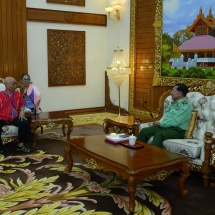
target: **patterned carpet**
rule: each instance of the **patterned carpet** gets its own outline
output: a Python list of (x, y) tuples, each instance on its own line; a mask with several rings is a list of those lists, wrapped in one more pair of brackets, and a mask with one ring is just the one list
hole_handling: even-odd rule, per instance
[[(126, 215), (128, 206), (127, 197), (128, 197), (127, 186), (125, 182), (110, 173), (105, 173), (91, 169), (78, 155), (73, 154), (74, 164), (74, 168), (72, 172), (68, 174), (64, 171), (66, 164), (64, 157), (64, 143), (61, 128), (47, 130), (43, 135), (38, 134), (37, 144), (35, 150), (29, 154), (16, 153), (16, 145), (7, 143), (4, 155), (0, 155), (0, 215), (29, 215), (33, 214), (42, 215), (50, 214), (57, 215), (86, 215), (90, 214), (95, 215), (104, 215), (108, 214), (119, 215)], [(203, 180), (200, 173), (192, 172), (186, 183), (186, 187), (189, 192), (188, 197), (180, 197), (177, 184), (179, 173), (175, 173), (162, 182), (158, 181), (153, 181), (149, 184), (143, 183), (138, 186), (138, 190), (135, 201), (135, 215), (197, 215), (208, 215), (215, 214), (214, 202), (215, 190), (208, 186), (203, 186)], [(86, 124), (88, 125), (74, 126), (71, 138), (82, 136), (98, 135), (103, 134), (102, 125), (96, 124)]]
[[(111, 172), (104, 172), (93, 169), (87, 164), (79, 160), (76, 155), (73, 155), (74, 165), (71, 173), (65, 173), (66, 162), (64, 159), (64, 142), (61, 135), (51, 132), (40, 136), (37, 140), (37, 144), (35, 149), (32, 153), (28, 154), (17, 153), (8, 143), (5, 155), (0, 155), (0, 212), (1, 215), (29, 215), (33, 214), (42, 215), (50, 214), (57, 215), (120, 215), (128, 214), (129, 205), (128, 200), (128, 186), (126, 181)], [(171, 207), (167, 200), (154, 191), (151, 184), (143, 182), (138, 184), (137, 189), (135, 203), (135, 215), (171, 214)]]
[(88, 124), (95, 123), (99, 124), (103, 124), (104, 120), (104, 119), (109, 118), (113, 118), (118, 116), (117, 114), (106, 112), (102, 112), (104, 113), (87, 114), (77, 115), (70, 115), (70, 116), (73, 120), (73, 122), (74, 126)]

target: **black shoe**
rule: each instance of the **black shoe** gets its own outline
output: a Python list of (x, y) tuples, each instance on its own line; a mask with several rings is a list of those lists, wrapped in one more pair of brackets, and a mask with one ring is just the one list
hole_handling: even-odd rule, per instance
[(33, 150), (25, 146), (20, 146), (22, 147), (17, 147), (17, 151), (21, 152), (25, 152), (28, 153), (32, 151)]

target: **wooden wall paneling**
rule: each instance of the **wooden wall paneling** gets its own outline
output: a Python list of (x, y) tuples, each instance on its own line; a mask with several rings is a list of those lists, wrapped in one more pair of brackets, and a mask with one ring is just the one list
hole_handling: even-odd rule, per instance
[(85, 13), (75, 12), (62, 11), (52, 10), (41, 9), (27, 8), (27, 20), (30, 21), (49, 22), (59, 23), (70, 24), (75, 24), (90, 25), (103, 26), (107, 26), (107, 17), (106, 15), (96, 14)]
[(134, 69), (135, 67), (134, 88), (134, 107), (138, 109), (143, 109), (142, 104), (145, 100), (146, 102), (144, 105), (146, 108), (152, 111), (156, 111), (158, 107), (158, 101), (160, 96), (170, 88), (168, 87), (161, 87), (157, 86), (157, 87), (152, 86), (154, 74), (155, 64), (155, 30), (153, 24), (155, 20), (156, 4), (156, 0), (136, 0), (136, 17), (135, 24), (136, 22), (135, 31), (135, 64)]
[[(18, 42), (17, 45), (17, 62), (15, 62), (15, 67), (17, 67), (21, 69), (21, 68), (23, 69), (22, 51), (24, 47), (23, 46), (23, 42), (22, 38), (23, 34), (22, 29), (23, 31), (22, 26), (21, 21), (22, 23), (21, 11), (17, 10), (16, 13), (16, 20), (15, 24), (18, 28), (17, 31), (15, 32), (16, 34), (15, 39), (16, 37)], [(16, 7), (17, 9), (17, 6), (22, 6), (18, 4), (20, 3), (18, 1)], [(19, 27), (16, 25), (19, 23), (20, 23)], [(19, 78), (18, 81), (20, 78), (19, 76)], [(23, 72), (24, 74), (24, 71)]]
[(6, 45), (7, 46), (6, 50), (7, 48), (7, 56), (6, 56), (8, 60), (8, 66), (7, 64), (8, 73), (9, 75), (10, 71), (13, 71), (13, 66), (12, 45), (13, 45), (12, 42), (12, 11), (11, 9), (12, 3), (11, 1), (7, 1), (6, 4), (6, 14), (7, 18), (6, 20), (6, 24), (5, 28), (6, 26), (7, 36), (7, 41), (8, 41)]
[(19, 80), (22, 73), (27, 73), (27, 46), (26, 23), (26, 0), (0, 0), (0, 9), (1, 13), (0, 18), (0, 50), (1, 62), (3, 66), (0, 67), (0, 77), (12, 76)]
[(6, 0), (1, 0), (1, 4), (2, 20), (1, 27), (2, 27), (1, 31), (2, 35), (2, 39), (1, 43), (2, 47), (3, 65), (3, 69), (1, 77), (5, 77), (5, 75), (8, 75), (8, 56), (7, 49), (8, 51), (7, 46), (8, 42), (7, 31), (7, 4)]
[[(18, 55), (18, 41), (17, 34), (18, 30), (17, 21), (17, 7), (16, 2), (12, 4), (12, 15), (13, 13), (12, 20), (12, 36), (13, 52), (13, 61), (15, 62), (19, 62)], [(18, 63), (14, 63), (13, 66), (13, 70), (17, 72), (16, 73), (18, 72), (18, 67), (19, 69)]]
[[(22, 23), (21, 21), (22, 29), (22, 35), (23, 49), (22, 53), (23, 71), (21, 71), (19, 72), (20, 76), (20, 78), (23, 73), (28, 73), (28, 61), (27, 44), (27, 22), (26, 5), (26, 0), (24, 1), (22, 1), (22, 6), (21, 4), (22, 8), (21, 11)], [(18, 22), (17, 25), (18, 27)]]

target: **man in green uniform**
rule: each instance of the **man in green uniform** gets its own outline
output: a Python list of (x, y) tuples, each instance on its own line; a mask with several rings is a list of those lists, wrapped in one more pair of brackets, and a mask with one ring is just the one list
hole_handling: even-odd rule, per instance
[(161, 147), (164, 140), (169, 139), (183, 139), (189, 123), (192, 114), (191, 105), (186, 96), (188, 89), (186, 85), (180, 83), (175, 85), (170, 94), (171, 94), (173, 101), (172, 103), (167, 106), (164, 112), (164, 115), (160, 121), (155, 121), (151, 127), (143, 128), (138, 135), (137, 140), (144, 142), (147, 142), (153, 135), (153, 140), (151, 144), (156, 146)]

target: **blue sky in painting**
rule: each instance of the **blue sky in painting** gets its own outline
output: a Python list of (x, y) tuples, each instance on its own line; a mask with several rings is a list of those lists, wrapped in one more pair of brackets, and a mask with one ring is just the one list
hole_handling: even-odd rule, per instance
[(187, 25), (191, 25), (196, 18), (199, 13), (200, 7), (202, 7), (202, 10), (205, 17), (209, 14), (209, 10), (211, 6), (212, 10), (214, 18), (215, 18), (215, 0), (164, 0), (163, 11), (163, 32), (173, 36), (174, 33), (181, 29), (185, 29)]

